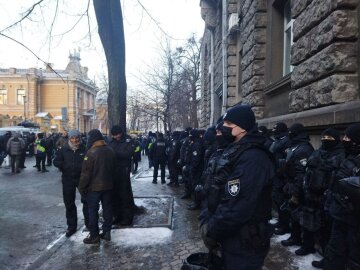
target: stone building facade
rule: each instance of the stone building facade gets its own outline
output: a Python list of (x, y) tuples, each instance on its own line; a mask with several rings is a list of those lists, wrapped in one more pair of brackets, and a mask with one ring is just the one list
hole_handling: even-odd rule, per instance
[(360, 121), (359, 67), (360, 55), (359, 37), (360, 5), (358, 0), (201, 0), (201, 14), (206, 24), (206, 28), (202, 45), (202, 91), (201, 108), (203, 115), (215, 115), (211, 117), (202, 117), (201, 125), (205, 127), (213, 123), (228, 108), (239, 103), (247, 103), (253, 107), (259, 123), (270, 128), (278, 121), (283, 121), (290, 125), (295, 122), (302, 122), (312, 133), (317, 134), (326, 126), (330, 125), (342, 129), (350, 123)]
[(0, 69), (0, 115), (4, 115), (21, 120), (25, 119), (40, 124), (41, 129), (45, 131), (62, 131), (75, 128), (83, 132), (89, 131), (93, 126), (95, 114), (96, 85), (87, 77), (87, 68), (80, 65), (80, 55), (77, 51), (69, 55), (69, 62), (65, 70), (54, 70), (48, 65), (45, 70), (36, 68), (24, 69), (18, 69), (14, 68), (6, 69)]

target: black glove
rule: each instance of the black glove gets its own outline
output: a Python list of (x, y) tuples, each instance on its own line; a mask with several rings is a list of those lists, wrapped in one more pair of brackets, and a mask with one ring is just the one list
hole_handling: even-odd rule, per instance
[(219, 248), (219, 246), (217, 242), (213, 239), (207, 236), (207, 232), (208, 232), (207, 228), (207, 224), (205, 224), (200, 227), (201, 237), (205, 245), (209, 250), (210, 251), (212, 251), (218, 248)]

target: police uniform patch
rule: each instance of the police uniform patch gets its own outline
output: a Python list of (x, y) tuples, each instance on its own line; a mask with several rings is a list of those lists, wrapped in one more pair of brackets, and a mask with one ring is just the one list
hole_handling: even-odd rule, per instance
[(197, 151), (194, 151), (193, 154), (195, 156), (197, 156)]
[(303, 166), (306, 166), (307, 162), (307, 159), (305, 158), (300, 160), (300, 164)]
[(240, 188), (240, 179), (235, 179), (227, 182), (228, 187), (228, 191), (231, 196), (235, 196), (239, 194)]

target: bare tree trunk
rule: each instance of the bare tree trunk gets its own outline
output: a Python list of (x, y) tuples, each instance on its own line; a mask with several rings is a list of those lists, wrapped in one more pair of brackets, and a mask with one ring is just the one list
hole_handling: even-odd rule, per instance
[(107, 61), (109, 84), (108, 107), (108, 113), (110, 128), (114, 125), (120, 125), (123, 130), (126, 130), (126, 93), (127, 87), (125, 73), (125, 44), (123, 22), (122, 12), (119, 0), (94, 0), (93, 2), (98, 25), (98, 30), (101, 41), (104, 48), (105, 54)]

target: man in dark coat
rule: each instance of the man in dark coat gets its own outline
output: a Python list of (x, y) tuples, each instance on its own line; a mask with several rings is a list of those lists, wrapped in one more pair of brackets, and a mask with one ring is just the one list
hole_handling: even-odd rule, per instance
[(303, 182), (305, 174), (307, 161), (314, 150), (310, 142), (309, 136), (308, 136), (303, 125), (299, 123), (294, 123), (289, 129), (289, 136), (291, 143), (290, 147), (287, 150), (287, 154), (285, 162), (285, 173), (287, 182), (284, 189), (288, 197), (289, 197), (288, 204), (291, 215), (291, 234), (288, 239), (281, 241), (281, 244), (285, 246), (301, 245), (301, 227), (299, 223), (300, 215), (300, 211), (303, 201)]
[[(82, 241), (86, 244), (96, 244), (100, 242), (100, 238), (109, 241), (111, 240), (112, 212), (112, 202), (111, 198), (113, 185), (113, 178), (115, 174), (116, 161), (114, 151), (106, 145), (103, 136), (99, 130), (93, 129), (88, 134), (88, 144), (90, 148), (87, 152), (84, 159), (79, 184), (79, 191), (82, 196), (85, 196), (88, 205), (89, 221), (89, 225), (90, 235)], [(100, 200), (102, 205), (104, 222), (102, 228), (102, 233), (99, 235), (99, 230), (98, 221), (99, 217), (98, 213)]]
[(130, 178), (131, 161), (134, 151), (134, 146), (130, 138), (127, 138), (126, 135), (120, 126), (116, 125), (111, 128), (112, 139), (109, 145), (115, 152), (116, 160), (116, 168), (114, 180), (113, 197), (113, 212), (114, 218), (113, 223), (118, 224), (124, 226), (128, 226), (132, 224), (134, 215), (136, 208), (134, 201)]
[[(333, 182), (330, 186), (329, 198), (327, 202), (327, 208), (330, 215), (333, 219), (331, 234), (330, 239), (325, 252), (325, 262), (324, 269), (329, 270), (343, 270), (348, 269), (355, 270), (360, 269), (360, 180), (360, 122), (349, 126), (345, 131), (345, 135), (343, 139), (343, 143), (347, 156), (342, 162), (334, 177)], [(343, 183), (345, 179), (350, 177), (354, 179), (357, 184), (347, 184), (345, 190)]]
[(178, 165), (177, 163), (180, 156), (180, 149), (181, 145), (180, 138), (180, 132), (175, 130), (172, 134), (172, 138), (169, 147), (168, 161), (168, 165), (170, 177), (170, 181), (168, 184), (169, 186), (178, 187), (179, 187), (178, 174), (179, 170), (178, 169)]
[(20, 173), (21, 163), (21, 157), (25, 148), (25, 141), (21, 138), (19, 133), (15, 132), (13, 136), (8, 140), (6, 149), (10, 157), (10, 161), (12, 173)]
[[(77, 231), (77, 208), (75, 203), (76, 195), (76, 190), (79, 184), (83, 160), (85, 155), (85, 145), (81, 143), (80, 132), (76, 130), (71, 130), (69, 133), (69, 140), (63, 147), (56, 152), (56, 155), (53, 161), (55, 167), (57, 167), (62, 173), (63, 200), (65, 205), (66, 212), (67, 226), (66, 237), (69, 237)], [(83, 213), (86, 227), (89, 228), (89, 223), (88, 206), (84, 197), (81, 195), (81, 201), (83, 204)]]
[(300, 248), (294, 252), (295, 254), (304, 256), (315, 250), (315, 238), (318, 239), (319, 244), (324, 252), (330, 235), (329, 229), (331, 224), (325, 216), (324, 206), (325, 200), (324, 192), (329, 188), (330, 180), (342, 161), (344, 160), (345, 156), (344, 150), (340, 140), (340, 136), (338, 132), (332, 128), (328, 128), (321, 133), (321, 147), (313, 152), (307, 161), (306, 172), (304, 179), (304, 201), (300, 216), (300, 224), (302, 227), (302, 243)]
[(284, 163), (286, 159), (286, 151), (290, 145), (290, 140), (288, 136), (288, 128), (286, 124), (282, 122), (277, 122), (274, 126), (272, 130), (274, 137), (274, 141), (270, 147), (270, 151), (273, 155), (275, 160), (276, 172), (276, 176), (274, 177), (272, 194), (274, 207), (278, 214), (278, 222), (274, 226), (275, 230), (274, 233), (278, 235), (282, 235), (290, 231), (290, 214), (288, 210), (281, 207), (285, 203), (288, 201), (288, 194), (285, 193), (283, 189), (286, 183), (286, 177), (284, 169)]
[(166, 152), (166, 148), (167, 146), (164, 137), (162, 133), (158, 133), (157, 138), (157, 139), (151, 146), (149, 152), (149, 157), (152, 161), (154, 166), (153, 176), (153, 180), (152, 182), (153, 184), (157, 184), (157, 183), (158, 170), (160, 166), (161, 174), (161, 184), (165, 184), (166, 183), (165, 178), (165, 169), (167, 157)]
[(217, 173), (218, 177), (225, 177), (225, 199), (220, 202), (215, 212), (204, 224), (201, 228), (203, 237), (208, 244), (210, 238), (221, 244), (221, 250), (225, 269), (230, 270), (253, 269), (261, 269), (270, 246), (271, 227), (268, 221), (271, 217), (271, 195), (272, 179), (274, 175), (274, 165), (267, 150), (263, 146), (264, 138), (258, 135), (254, 112), (246, 105), (238, 105), (228, 110), (224, 117), (223, 135), (231, 143), (224, 151), (222, 155), (223, 161), (218, 163)]

